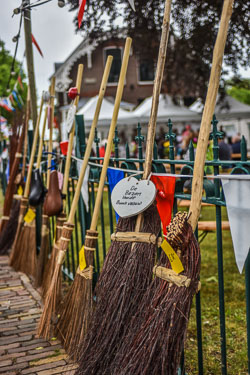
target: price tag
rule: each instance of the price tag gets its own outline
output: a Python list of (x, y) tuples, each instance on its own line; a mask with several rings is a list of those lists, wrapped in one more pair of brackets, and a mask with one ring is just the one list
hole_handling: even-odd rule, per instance
[(166, 240), (164, 240), (161, 246), (161, 247), (166, 254), (171, 264), (172, 269), (177, 273), (183, 272), (184, 268), (179, 257), (178, 256), (175, 252), (174, 250)]
[(85, 256), (84, 245), (83, 245), (79, 253), (79, 266), (81, 271), (83, 271), (86, 267), (87, 266)]
[(23, 195), (23, 189), (21, 185), (19, 185), (17, 192), (18, 195), (21, 196)]
[(24, 221), (27, 223), (31, 223), (34, 219), (36, 217), (36, 213), (30, 208), (29, 209), (24, 217)]
[(70, 133), (72, 129), (75, 117), (76, 110), (76, 106), (74, 105), (72, 105), (69, 110), (67, 115), (66, 124), (67, 132)]

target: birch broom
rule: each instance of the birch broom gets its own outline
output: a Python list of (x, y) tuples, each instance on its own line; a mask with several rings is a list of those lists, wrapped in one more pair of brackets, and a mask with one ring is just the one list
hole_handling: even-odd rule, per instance
[[(92, 306), (90, 302), (92, 295), (89, 296), (89, 291), (92, 287), (92, 278), (86, 279), (89, 273), (86, 269), (81, 272), (81, 265), (79, 265), (73, 282), (59, 309), (59, 321), (57, 325), (57, 331), (56, 335), (60, 338), (67, 352), (71, 352), (72, 346), (74, 346), (80, 341), (86, 330), (89, 316), (91, 312)], [(73, 224), (74, 217), (81, 192), (81, 187), (83, 182), (91, 151), (102, 103), (104, 97), (113, 58), (112, 56), (108, 56), (101, 84), (97, 103), (85, 153), (78, 180), (76, 189), (69, 216), (68, 221)], [(95, 212), (98, 213), (100, 208), (100, 202), (98, 196), (102, 196), (103, 184), (99, 184), (95, 207)], [(119, 108), (120, 103), (117, 102), (114, 111), (115, 115)], [(92, 219), (96, 222), (90, 226), (96, 225), (97, 218), (94, 214)], [(105, 157), (109, 159), (109, 155), (106, 149)], [(83, 254), (83, 260), (84, 258), (84, 249), (82, 249), (79, 255)], [(110, 136), (110, 142), (112, 142), (112, 136)], [(110, 129), (112, 135), (113, 129)]]
[(225, 0), (222, 12), (221, 21), (213, 54), (213, 58), (208, 89), (199, 135), (194, 167), (191, 202), (189, 214), (189, 220), (185, 213), (178, 212), (169, 227), (167, 238), (168, 243), (178, 252), (183, 264), (184, 271), (179, 274), (170, 269), (170, 263), (163, 252), (159, 265), (153, 269), (156, 276), (137, 310), (135, 317), (131, 320), (128, 332), (117, 354), (110, 373), (114, 375), (123, 375), (128, 374), (139, 375), (176, 375), (180, 362), (181, 353), (184, 347), (191, 305), (193, 297), (199, 288), (200, 256), (200, 249), (193, 232), (197, 226), (201, 205), (205, 159), (211, 126), (211, 122), (215, 107), (228, 28), (232, 12), (233, 0)]
[[(16, 200), (13, 202), (13, 206), (11, 210), (14, 193), (16, 188), (16, 184), (15, 182), (17, 175), (21, 157), (22, 157), (22, 150), (25, 138), (26, 138), (30, 113), (30, 91), (28, 86), (28, 91), (26, 105), (26, 110), (25, 121), (23, 125), (16, 152), (7, 187), (5, 197), (3, 211), (3, 215), (1, 219), (0, 246), (0, 253), (5, 255), (9, 249), (10, 251), (13, 242), (17, 227), (17, 218), (20, 206), (20, 202)], [(24, 146), (23, 155), (23, 169), (24, 170), (26, 159), (26, 155), (25, 148)], [(12, 215), (9, 217), (10, 213)]]
[[(137, 216), (126, 219), (119, 219), (117, 232), (114, 237), (118, 239), (112, 242), (96, 287), (96, 298), (97, 302), (91, 319), (91, 323), (87, 334), (80, 346), (75, 348), (75, 354), (80, 365), (75, 374), (112, 374), (112, 364), (122, 342), (126, 336), (129, 323), (136, 312), (143, 295), (147, 291), (152, 279), (152, 270), (155, 260), (157, 245), (157, 237), (160, 231), (160, 220), (155, 203), (145, 211)], [(171, 6), (171, 1), (167, 0), (165, 6), (162, 34), (153, 93), (151, 113), (148, 128), (145, 161), (143, 179), (147, 179), (151, 172), (158, 106), (164, 70), (169, 31)], [(127, 241), (119, 242), (119, 236), (127, 237)], [(137, 237), (138, 243), (133, 242), (133, 237)], [(144, 239), (140, 240), (143, 231)], [(155, 238), (152, 243), (150, 238)]]
[[(51, 283), (54, 271), (56, 265), (56, 261), (58, 250), (58, 244), (59, 236), (61, 233), (64, 221), (66, 220), (66, 199), (65, 197), (63, 208), (63, 212), (57, 217), (56, 222), (56, 239), (52, 249), (50, 258), (45, 267), (45, 269), (41, 287), (41, 293), (44, 300)], [(65, 168), (64, 173), (62, 193), (66, 198), (68, 187), (69, 174), (71, 162), (71, 157), (75, 132), (75, 123), (73, 123), (69, 138), (68, 150), (66, 160)], [(78, 70), (76, 82), (77, 92), (80, 94), (81, 85), (82, 81), (83, 70), (83, 66), (81, 63), (78, 67)], [(79, 95), (77, 95), (73, 103), (77, 110), (79, 99)], [(44, 221), (43, 225), (49, 222), (49, 218), (44, 216)], [(44, 241), (49, 238), (44, 236)], [(49, 173), (47, 176), (47, 182), (49, 177)], [(60, 296), (57, 297), (60, 298)]]
[[(39, 134), (39, 126), (42, 112), (43, 108), (43, 98), (41, 98), (39, 113), (35, 129), (29, 165), (25, 187), (23, 196), (21, 200), (20, 210), (19, 214), (17, 230), (10, 258), (10, 265), (17, 271), (22, 271), (30, 275), (35, 275), (36, 267), (36, 243), (35, 232), (32, 227), (36, 225), (34, 221), (35, 215), (34, 210), (30, 207), (28, 218), (29, 223), (24, 222), (24, 216), (28, 206), (28, 198), (30, 186), (32, 170), (34, 162), (35, 155), (37, 142)], [(28, 249), (24, 255), (24, 248)]]

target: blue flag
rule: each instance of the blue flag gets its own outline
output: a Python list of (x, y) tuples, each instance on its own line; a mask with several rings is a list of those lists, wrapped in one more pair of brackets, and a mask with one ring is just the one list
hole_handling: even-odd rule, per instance
[[(115, 186), (118, 182), (124, 178), (124, 172), (119, 170), (108, 168), (107, 173), (110, 190), (111, 194)], [(118, 222), (119, 216), (115, 211), (116, 218), (116, 222)]]

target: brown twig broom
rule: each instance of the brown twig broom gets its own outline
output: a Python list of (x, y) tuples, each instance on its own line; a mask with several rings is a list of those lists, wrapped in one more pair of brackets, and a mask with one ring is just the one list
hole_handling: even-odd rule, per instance
[[(87, 275), (93, 275), (86, 269), (82, 271), (79, 266), (73, 282), (58, 311), (59, 321), (57, 327), (57, 331), (56, 335), (60, 338), (67, 352), (70, 352), (73, 346), (81, 340), (82, 336), (86, 331), (88, 316), (91, 310), (92, 306), (91, 300), (93, 296), (89, 292), (92, 287), (92, 278), (87, 279)], [(67, 223), (74, 223), (74, 218), (81, 191), (81, 189), (92, 148), (97, 124), (102, 103), (105, 93), (109, 75), (113, 58), (112, 56), (108, 56), (101, 84), (94, 117), (92, 123), (84, 158), (81, 168), (73, 201)], [(101, 202), (98, 196), (102, 196), (103, 184), (100, 184), (98, 188), (97, 199), (91, 225), (92, 231), (96, 226), (97, 220), (100, 207), (97, 206)], [(108, 144), (112, 142), (113, 133), (113, 128), (110, 129), (111, 135)], [(118, 111), (120, 103), (117, 102), (114, 113)], [(110, 159), (106, 149), (105, 158)]]
[[(43, 106), (43, 97), (41, 100), (39, 113), (35, 129), (28, 171), (27, 178), (25, 186), (24, 194), (21, 200), (20, 210), (19, 214), (17, 230), (10, 258), (10, 265), (17, 271), (21, 271), (25, 272), (30, 275), (34, 275), (36, 271), (36, 242), (34, 238), (35, 234), (35, 230), (32, 228), (35, 224), (34, 218), (35, 216), (34, 211), (30, 208), (33, 219), (28, 223), (23, 224), (24, 217), (28, 204), (28, 198), (30, 186), (32, 170), (34, 162), (37, 142), (39, 134), (39, 127)], [(24, 254), (23, 251), (25, 247), (28, 251)], [(31, 239), (30, 234), (33, 233), (33, 237)], [(35, 247), (32, 245), (35, 244)], [(35, 252), (34, 254), (31, 252)]]
[[(13, 242), (17, 227), (17, 218), (20, 206), (20, 202), (19, 201), (13, 202), (13, 198), (15, 192), (16, 186), (15, 182), (19, 168), (20, 160), (22, 156), (22, 151), (24, 140), (27, 134), (28, 124), (30, 112), (30, 91), (28, 87), (28, 92), (26, 106), (26, 112), (24, 125), (23, 125), (21, 134), (19, 138), (17, 148), (6, 191), (3, 210), (3, 215), (1, 219), (0, 245), (0, 253), (5, 255), (9, 249), (10, 251)], [(25, 166), (25, 158), (23, 158), (23, 166)], [(23, 151), (23, 157), (26, 154), (25, 149)], [(12, 208), (12, 201), (14, 206)], [(9, 217), (10, 213), (12, 215)]]
[[(71, 161), (71, 157), (75, 132), (75, 124), (74, 122), (70, 133), (69, 138), (68, 150), (66, 160), (64, 173), (62, 193), (63, 197), (65, 197), (64, 201), (63, 210), (61, 214), (57, 216), (56, 223), (56, 240), (53, 245), (50, 257), (45, 267), (41, 288), (41, 292), (43, 299), (45, 298), (48, 290), (51, 284), (52, 279), (54, 271), (56, 265), (56, 261), (58, 250), (58, 242), (60, 234), (61, 234), (63, 225), (66, 220), (66, 199), (68, 188), (69, 173), (70, 169)], [(82, 64), (78, 65), (78, 70), (76, 82), (77, 91), (80, 95), (81, 84), (82, 82), (83, 68), (84, 68)], [(79, 96), (78, 94), (73, 103), (77, 110), (79, 100)], [(44, 217), (44, 221), (48, 222), (48, 218)], [(46, 237), (43, 239), (46, 240)]]
[[(141, 232), (145, 232), (148, 238), (155, 238), (154, 242), (142, 240), (138, 244), (129, 239), (131, 234), (127, 233), (127, 242), (119, 242), (113, 241), (110, 248), (97, 284), (96, 291), (97, 303), (91, 319), (89, 330), (84, 340), (74, 354), (79, 358), (79, 367), (76, 374), (112, 374), (111, 367), (116, 354), (124, 338), (127, 334), (127, 328), (132, 317), (136, 314), (137, 308), (152, 279), (152, 270), (155, 260), (157, 243), (156, 239), (160, 231), (160, 220), (155, 204), (135, 218), (129, 218), (134, 237), (141, 238)], [(169, 30), (171, 1), (167, 1), (165, 8), (161, 42), (153, 93), (152, 106), (148, 129), (145, 162), (143, 179), (147, 179), (151, 171), (158, 105), (164, 69)], [(120, 219), (118, 223), (126, 232), (126, 219)]]
[(131, 321), (127, 336), (125, 337), (111, 369), (110, 373), (117, 375), (131, 374), (136, 375), (142, 374), (147, 375), (176, 375), (179, 366), (181, 354), (184, 348), (191, 305), (194, 294), (199, 288), (200, 254), (199, 246), (193, 233), (197, 225), (200, 212), (202, 195), (205, 158), (218, 89), (225, 45), (228, 28), (232, 12), (233, 0), (225, 0), (223, 8), (219, 30), (214, 48), (212, 65), (206, 101), (202, 119), (194, 167), (191, 202), (188, 220), (184, 213), (177, 213), (170, 226), (167, 238), (170, 245), (178, 252), (184, 266), (184, 270), (180, 275), (167, 268), (170, 264), (163, 252), (160, 261), (160, 266), (154, 268), (155, 277), (147, 293), (138, 307), (137, 313)]

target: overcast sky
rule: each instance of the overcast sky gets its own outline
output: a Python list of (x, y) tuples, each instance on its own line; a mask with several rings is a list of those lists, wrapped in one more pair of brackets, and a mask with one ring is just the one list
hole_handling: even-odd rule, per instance
[[(32, 32), (38, 43), (44, 55), (43, 59), (34, 47), (34, 60), (37, 90), (40, 97), (42, 90), (48, 90), (48, 79), (54, 71), (54, 62), (63, 62), (73, 50), (82, 40), (81, 34), (75, 34), (73, 20), (75, 13), (67, 11), (69, 7), (59, 8), (57, 4), (57, 0), (53, 0), (50, 2), (40, 6), (32, 10)], [(13, 36), (17, 34), (18, 30), (20, 17), (19, 15), (12, 17), (13, 9), (20, 6), (22, 0), (0, 0), (1, 10), (0, 33), (0, 37), (6, 44), (6, 48), (14, 54), (15, 45), (12, 41)], [(24, 32), (22, 31), (17, 54), (18, 61), (22, 60), (24, 51)], [(246, 71), (240, 68), (240, 74), (246, 77), (250, 78), (250, 68)], [(26, 71), (26, 60), (24, 66)]]
[[(63, 8), (59, 8), (57, 4), (57, 0), (53, 0), (32, 10), (31, 14), (32, 20), (32, 32), (38, 43), (43, 53), (44, 57), (43, 59), (35, 48), (33, 49), (37, 92), (40, 97), (42, 90), (47, 90), (49, 83), (48, 79), (54, 71), (54, 62), (63, 62), (77, 45), (83, 40), (81, 34), (75, 34), (73, 20), (76, 12), (69, 12), (67, 5)], [(1, 11), (0, 32), (0, 37), (5, 43), (6, 48), (14, 55), (15, 45), (12, 41), (13, 36), (18, 33), (20, 15), (15, 15), (12, 19), (13, 9), (19, 7), (22, 1), (20, 0), (0, 0)], [(17, 58), (20, 62), (22, 60), (24, 51), (24, 33), (22, 28), (21, 36), (18, 47)], [(24, 65), (26, 72), (26, 59)]]

